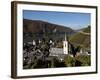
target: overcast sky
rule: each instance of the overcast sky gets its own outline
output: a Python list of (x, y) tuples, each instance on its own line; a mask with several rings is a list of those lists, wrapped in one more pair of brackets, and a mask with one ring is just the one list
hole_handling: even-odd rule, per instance
[(24, 19), (37, 20), (41, 20), (56, 24), (62, 25), (65, 26), (73, 28), (71, 29), (77, 29), (75, 30), (80, 29), (86, 27), (88, 25), (90, 25), (91, 16), (90, 13), (82, 13), (68, 12), (59, 12), (45, 11), (38, 11), (28, 10), (24, 10), (23, 13), (23, 17)]

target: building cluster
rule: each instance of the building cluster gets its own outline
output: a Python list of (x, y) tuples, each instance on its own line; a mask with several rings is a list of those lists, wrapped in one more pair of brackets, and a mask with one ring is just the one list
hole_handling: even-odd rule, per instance
[[(63, 60), (65, 55), (69, 54), (73, 57), (72, 53), (71, 55), (70, 52), (71, 49), (69, 49), (70, 47), (69, 48), (69, 43), (66, 38), (66, 34), (65, 37), (65, 38), (63, 42), (63, 48), (59, 48), (55, 47), (55, 43), (56, 44), (53, 40), (49, 40), (47, 41), (43, 39), (44, 40), (36, 40), (38, 41), (33, 40), (32, 42), (28, 42), (23, 44), (24, 48), (23, 46), (23, 60), (25, 64), (29, 64), (33, 61), (41, 59), (42, 60), (52, 60), (53, 57), (57, 57), (61, 62)], [(85, 50), (81, 49), (76, 53), (79, 55), (85, 53), (87, 54), (85, 55), (89, 55), (89, 51), (91, 50)]]

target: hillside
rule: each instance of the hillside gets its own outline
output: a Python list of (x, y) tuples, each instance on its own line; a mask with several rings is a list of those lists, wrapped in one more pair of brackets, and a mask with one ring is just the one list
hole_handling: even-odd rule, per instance
[(75, 33), (75, 31), (68, 27), (56, 24), (47, 22), (45, 21), (36, 20), (32, 20), (24, 19), (23, 22), (23, 31), (24, 35), (23, 33), (24, 37), (24, 42), (31, 41), (34, 39), (40, 39), (46, 36), (53, 39), (60, 39), (64, 38), (64, 34), (66, 33), (68, 35), (73, 35), (71, 34)]
[(89, 25), (88, 27), (81, 29), (83, 32), (90, 33), (90, 29), (91, 29)]
[(37, 33), (43, 33), (44, 31), (45, 29), (45, 31), (51, 33), (49, 32), (53, 32), (56, 28), (56, 32), (60, 32), (60, 33), (64, 32), (69, 33), (73, 33), (73, 30), (71, 28), (64, 26), (51, 23), (45, 21), (35, 20), (30, 20), (24, 19), (23, 22), (24, 27), (23, 25), (24, 28), (24, 32), (28, 32)]
[(90, 48), (90, 25), (89, 27), (82, 29), (80, 29), (82, 30), (78, 32), (71, 36), (69, 40), (71, 40), (69, 41), (73, 43), (73, 44), (82, 46), (86, 48)]

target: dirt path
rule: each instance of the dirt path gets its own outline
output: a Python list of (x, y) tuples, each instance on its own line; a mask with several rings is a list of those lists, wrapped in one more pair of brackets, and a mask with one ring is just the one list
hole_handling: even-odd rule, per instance
[(79, 31), (79, 33), (86, 35), (90, 35), (90, 33), (82, 32), (84, 31)]

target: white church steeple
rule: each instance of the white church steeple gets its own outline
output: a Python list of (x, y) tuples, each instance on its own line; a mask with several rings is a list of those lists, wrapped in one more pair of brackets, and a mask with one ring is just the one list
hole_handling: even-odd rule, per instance
[(63, 42), (63, 50), (64, 54), (68, 54), (68, 42), (66, 38), (66, 32), (65, 35), (65, 40)]

